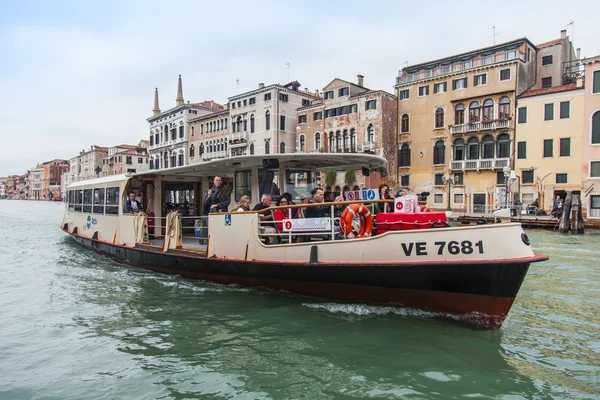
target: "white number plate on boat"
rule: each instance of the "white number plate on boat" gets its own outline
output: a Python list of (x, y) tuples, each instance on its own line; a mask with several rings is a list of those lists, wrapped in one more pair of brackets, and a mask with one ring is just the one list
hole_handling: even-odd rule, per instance
[(284, 219), (282, 222), (284, 232), (305, 231), (303, 232), (312, 231), (331, 231), (331, 225), (330, 218), (304, 218), (302, 219)]

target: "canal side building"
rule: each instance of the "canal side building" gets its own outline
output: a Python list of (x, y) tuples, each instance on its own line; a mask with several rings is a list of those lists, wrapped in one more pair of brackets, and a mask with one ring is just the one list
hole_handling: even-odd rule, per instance
[[(324, 87), (322, 100), (297, 109), (296, 148), (298, 152), (318, 152), (347, 153), (366, 152), (378, 155), (388, 160), (386, 170), (374, 172), (373, 177), (365, 179), (359, 171), (355, 171), (356, 181), (351, 185), (360, 184), (370, 187), (376, 187), (383, 177), (393, 185), (396, 180), (397, 132), (397, 102), (395, 96), (382, 90), (372, 90), (364, 87), (364, 76), (357, 75), (357, 84), (337, 77)], [(339, 188), (345, 184), (346, 179), (342, 171), (336, 178), (335, 188), (330, 188), (336, 192), (340, 192)]]
[(600, 219), (600, 55), (583, 59), (582, 62), (585, 68), (585, 80), (584, 91), (585, 103), (583, 117), (583, 126), (584, 130), (583, 139), (583, 160), (581, 164), (583, 181), (583, 188), (582, 201), (588, 218)]
[(518, 97), (516, 124), (516, 145), (515, 164), (516, 180), (512, 191), (518, 194), (516, 198), (526, 206), (537, 200), (538, 207), (547, 211), (552, 209), (553, 199), (559, 196), (565, 199), (568, 190), (581, 195), (582, 185), (582, 151), (584, 144), (584, 95), (583, 80), (580, 76), (577, 82), (559, 86), (527, 90)]

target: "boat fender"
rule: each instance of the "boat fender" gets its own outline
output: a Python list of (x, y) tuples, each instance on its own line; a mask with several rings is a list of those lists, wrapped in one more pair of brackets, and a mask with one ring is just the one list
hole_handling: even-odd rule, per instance
[(528, 237), (525, 233), (522, 233), (521, 236), (521, 238), (524, 244), (526, 244), (528, 246), (530, 245), (530, 241)]
[[(356, 203), (348, 206), (344, 211), (340, 219), (340, 233), (346, 238), (352, 239), (353, 238), (362, 238), (371, 236), (373, 227), (373, 216), (367, 207), (361, 203)], [(359, 234), (354, 235), (352, 223), (356, 214), (360, 217), (361, 221)]]

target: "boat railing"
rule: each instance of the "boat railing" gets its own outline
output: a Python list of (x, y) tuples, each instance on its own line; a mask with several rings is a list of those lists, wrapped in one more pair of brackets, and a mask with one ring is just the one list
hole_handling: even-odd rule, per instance
[[(274, 206), (261, 210), (260, 213), (271, 212), (272, 219), (263, 221), (259, 221), (259, 237), (263, 243), (269, 243), (274, 244), (271, 238), (275, 237), (275, 243), (282, 243), (305, 242), (313, 240), (332, 240), (341, 239), (339, 229), (340, 217), (344, 206), (352, 204), (367, 204), (386, 203), (393, 204), (394, 200), (357, 200), (355, 201), (347, 201), (320, 203), (298, 204), (294, 204), (283, 206)], [(278, 221), (274, 219), (274, 214), (277, 209), (290, 209), (289, 216), (300, 209), (304, 210), (313, 207), (322, 207), (329, 206), (329, 213), (327, 216), (314, 218), (306, 217), (295, 218), (291, 217)], [(309, 228), (300, 228), (296, 230), (291, 228), (294, 220), (313, 221), (308, 223)], [(285, 223), (289, 224), (288, 228), (284, 229)], [(267, 229), (268, 226), (275, 229)], [(280, 225), (281, 230), (276, 226)]]

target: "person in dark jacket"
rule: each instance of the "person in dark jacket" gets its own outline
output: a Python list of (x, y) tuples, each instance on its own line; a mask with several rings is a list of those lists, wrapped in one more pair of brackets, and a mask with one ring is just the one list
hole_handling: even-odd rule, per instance
[(229, 186), (224, 184), (221, 176), (215, 176), (213, 180), (214, 187), (209, 190), (206, 197), (204, 201), (204, 214), (207, 214), (211, 212), (227, 212), (229, 206), (231, 201), (231, 194), (232, 190)]
[(136, 200), (136, 196), (135, 192), (130, 192), (129, 197), (126, 202), (126, 213), (137, 213), (143, 210), (140, 202)]

